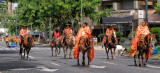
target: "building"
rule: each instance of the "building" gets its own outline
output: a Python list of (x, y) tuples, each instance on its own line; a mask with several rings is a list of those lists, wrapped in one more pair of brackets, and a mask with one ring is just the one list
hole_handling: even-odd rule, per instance
[[(115, 10), (111, 12), (111, 17), (102, 17), (101, 21), (103, 25), (94, 25), (94, 29), (93, 32), (95, 32), (94, 35), (97, 36), (101, 33), (105, 32), (106, 29), (109, 24), (115, 25), (114, 28), (115, 29), (117, 30), (115, 31), (122, 31), (124, 35), (122, 36), (127, 38), (130, 33), (131, 32), (138, 26), (137, 11), (138, 10), (145, 10), (145, 0), (102, 0), (102, 5), (97, 9), (100, 11), (104, 10), (106, 8), (112, 8)], [(160, 22), (160, 15), (156, 13), (155, 12), (153, 5), (154, 5), (154, 4), (159, 2), (160, 4), (160, 0), (148, 0), (148, 19), (150, 27), (160, 26), (160, 25), (158, 25)], [(141, 24), (140, 22), (139, 24)], [(132, 28), (133, 26), (133, 30)], [(104, 27), (104, 31), (103, 29)]]
[[(5, 0), (0, 0), (0, 5), (5, 5), (6, 4)], [(1, 11), (4, 9), (0, 8), (0, 12)]]

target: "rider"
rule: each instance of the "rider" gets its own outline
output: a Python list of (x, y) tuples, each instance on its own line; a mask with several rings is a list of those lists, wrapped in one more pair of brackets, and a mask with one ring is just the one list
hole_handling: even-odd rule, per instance
[[(106, 30), (106, 36), (110, 36), (114, 34), (114, 37), (116, 37), (116, 33), (112, 26), (113, 25), (109, 25), (107, 29)], [(104, 43), (108, 40), (107, 38), (105, 41), (105, 39), (101, 42)], [(108, 41), (108, 43), (109, 43), (109, 42)]]
[[(21, 38), (20, 43), (20, 47), (22, 47), (24, 39), (24, 36), (28, 34), (27, 26), (25, 25), (23, 25), (23, 27), (20, 31), (20, 38), (21, 36), (20, 40)], [(21, 48), (20, 51), (21, 52), (22, 52)]]
[[(82, 26), (79, 30), (76, 36), (76, 40), (75, 44), (76, 42), (74, 49), (74, 54), (73, 52), (74, 59), (78, 59), (79, 53), (79, 48), (78, 44), (79, 44), (80, 37), (82, 37), (82, 36), (86, 38), (87, 37), (91, 36), (91, 31), (89, 25), (88, 27), (88, 23), (84, 22)], [(91, 49), (90, 50), (89, 57), (90, 55), (89, 61), (91, 62), (93, 60), (94, 56), (94, 47)]]
[(9, 42), (9, 39), (8, 34), (5, 38), (6, 44), (6, 46)]
[(59, 37), (59, 28), (58, 28), (53, 32), (53, 36), (52, 34), (53, 38), (52, 43), (54, 43), (55, 39)]
[[(149, 34), (150, 34), (150, 33), (149, 29), (147, 25), (147, 21), (145, 20), (144, 19), (141, 26), (140, 24), (136, 30), (135, 36), (133, 40), (132, 39), (131, 52), (128, 54), (133, 57), (134, 57), (135, 53), (136, 53), (137, 47), (138, 37), (141, 35), (145, 35), (145, 36)], [(148, 60), (150, 58), (152, 51), (153, 50), (151, 46), (149, 49)]]
[(63, 39), (62, 40), (63, 46), (65, 44), (64, 40), (65, 40), (66, 35), (71, 34), (72, 34), (72, 29), (71, 29), (69, 24), (66, 24), (67, 28), (63, 31), (64, 36), (65, 35)]

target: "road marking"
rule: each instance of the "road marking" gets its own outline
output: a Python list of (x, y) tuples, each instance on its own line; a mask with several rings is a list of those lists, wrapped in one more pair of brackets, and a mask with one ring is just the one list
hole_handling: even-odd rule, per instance
[(160, 67), (157, 66), (147, 65), (147, 67), (156, 68), (160, 68)]
[(27, 70), (29, 69), (19, 68), (17, 69), (8, 69), (11, 70)]
[(30, 56), (28, 57), (33, 59), (35, 57)]
[(17, 50), (14, 48), (9, 48), (12, 50)]
[(57, 66), (59, 66), (61, 65), (54, 63), (50, 63)]
[(102, 62), (105, 63), (113, 65), (117, 65), (118, 64), (107, 62)]
[(5, 50), (11, 50), (9, 48), (5, 48)]
[(102, 69), (106, 67), (107, 66), (102, 66), (90, 65), (91, 68), (98, 68)]
[(50, 69), (44, 66), (38, 66), (38, 68), (37, 66), (38, 70), (42, 71), (51, 72), (57, 71), (59, 69)]

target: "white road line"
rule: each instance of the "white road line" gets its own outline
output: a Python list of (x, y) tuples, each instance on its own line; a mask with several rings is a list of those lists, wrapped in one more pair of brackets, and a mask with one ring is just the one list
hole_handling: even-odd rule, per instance
[(35, 57), (30, 56), (28, 57), (33, 59)]
[(106, 67), (107, 66), (102, 66), (90, 65), (91, 68), (98, 68), (102, 69)]
[(19, 68), (17, 69), (8, 69), (11, 70), (27, 70), (29, 69)]
[(160, 70), (160, 67), (156, 66), (149, 65), (145, 65), (148, 67), (155, 68), (159, 68)]
[(17, 50), (14, 48), (9, 48), (12, 50)]
[(5, 50), (10, 50), (10, 48), (5, 48)]
[(118, 64), (107, 62), (102, 62), (105, 63), (113, 65), (117, 65)]
[(61, 65), (54, 63), (50, 63), (57, 66), (59, 66)]
[(4, 50), (2, 47), (0, 50)]
[(51, 72), (57, 71), (59, 69), (50, 69), (44, 66), (38, 66), (38, 68), (37, 66), (38, 70), (42, 71)]

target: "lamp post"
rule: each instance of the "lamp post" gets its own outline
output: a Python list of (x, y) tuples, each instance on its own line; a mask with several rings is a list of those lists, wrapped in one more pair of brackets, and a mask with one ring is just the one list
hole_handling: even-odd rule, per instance
[(146, 20), (148, 23), (148, 0), (145, 0), (145, 6), (146, 16)]
[(83, 23), (83, 21), (82, 18), (83, 20), (82, 13), (82, 8), (83, 10), (82, 5), (82, 0), (81, 1), (81, 27)]

